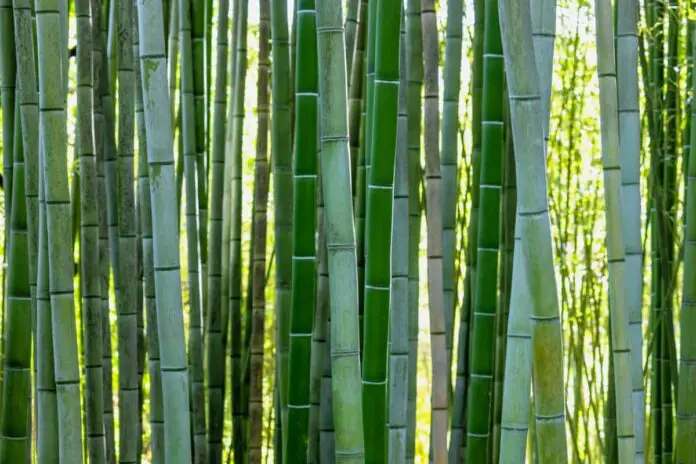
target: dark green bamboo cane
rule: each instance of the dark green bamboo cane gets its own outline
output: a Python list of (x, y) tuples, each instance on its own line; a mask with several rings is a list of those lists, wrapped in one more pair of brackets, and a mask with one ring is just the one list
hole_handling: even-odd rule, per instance
[(406, 462), (413, 463), (415, 453), (417, 381), (417, 373), (419, 289), (419, 250), (421, 219), (421, 199), (420, 195), (421, 181), (421, 131), (422, 123), (421, 92), (423, 77), (421, 9), (420, 0), (408, 0), (406, 16), (406, 39), (407, 43), (406, 58), (408, 89), (407, 101), (408, 107), (407, 131), (409, 203), (409, 260), (408, 267), (409, 293), (408, 297), (409, 305), (409, 367), (407, 411)]
[(458, 175), (457, 162), (459, 127), (459, 102), (462, 44), (462, 0), (447, 0), (447, 17), (443, 103), (441, 135), (441, 148), (440, 157), (442, 177), (443, 221), (443, 282), (446, 334), (447, 365), (451, 366), (453, 335), (455, 294), (455, 238), (456, 210), (458, 191)]
[(231, 374), (234, 451), (235, 459), (244, 459), (245, 429), (243, 425), (242, 370), (242, 330), (241, 326), (242, 272), (242, 250), (241, 246), (242, 228), (242, 146), (244, 113), (244, 89), (246, 77), (247, 57), (247, 30), (248, 0), (240, 0), (238, 21), (236, 29), (237, 37), (235, 41), (236, 52), (235, 61), (236, 66), (234, 84), (233, 119), (231, 163), (231, 218), (229, 278), (229, 318), (231, 322)]
[(185, 179), (187, 255), (189, 303), (189, 336), (188, 340), (191, 389), (191, 409), (193, 430), (194, 462), (202, 463), (207, 461), (207, 444), (205, 424), (205, 400), (203, 366), (203, 338), (202, 327), (198, 228), (200, 210), (197, 204), (197, 162), (196, 142), (197, 130), (193, 60), (193, 51), (191, 21), (193, 10), (190, 0), (179, 0), (179, 37), (181, 64), (181, 74), (180, 87), (182, 106), (182, 131)]
[(320, 435), (321, 403), (323, 394), (322, 387), (323, 373), (327, 359), (326, 340), (328, 309), (328, 300), (326, 250), (323, 195), (320, 178), (318, 179), (317, 198), (317, 222), (318, 226), (317, 253), (317, 293), (315, 317), (313, 323), (310, 374), (310, 402), (311, 406), (309, 421), (308, 446), (308, 464), (314, 464), (322, 462)]
[[(356, 41), (358, 25), (359, 4), (362, 0), (348, 0), (348, 5), (344, 25), (346, 64), (346, 68), (349, 73), (352, 68), (352, 64), (354, 57), (354, 53)], [(349, 88), (352, 83), (353, 82), (349, 82)]]
[(291, 82), (288, 78), (290, 62), (287, 16), (287, 4), (281, 0), (272, 0), (271, 11), (272, 65), (272, 96), (271, 143), (273, 166), (274, 198), (274, 232), (276, 253), (275, 258), (275, 287), (277, 371), (281, 420), (284, 438), (286, 430), (287, 399), (288, 337), (289, 330), (292, 246), (292, 169), (291, 165), (292, 147), (292, 133), (290, 129), (292, 97), (290, 87)]
[(103, 395), (104, 391), (102, 326), (101, 279), (99, 273), (93, 271), (99, 268), (99, 226), (97, 173), (93, 134), (93, 39), (90, 0), (80, 0), (75, 3), (78, 42), (77, 49), (78, 106), (77, 119), (77, 149), (80, 165), (80, 217), (81, 221), (80, 256), (81, 269), (80, 280), (85, 330), (84, 345), (86, 386), (85, 384), (86, 434), (90, 463), (103, 463), (106, 459), (105, 439), (103, 409), (104, 400)]
[(252, 305), (249, 367), (250, 371), (249, 402), (249, 462), (260, 464), (262, 460), (263, 387), (266, 302), (265, 298), (266, 282), (266, 246), (268, 183), (268, 143), (269, 103), (268, 86), (269, 82), (270, 26), (269, 22), (270, 10), (269, 0), (260, 0), (259, 46), (257, 96), (257, 110), (258, 116), (254, 184), (254, 234), (251, 270), (253, 276), (251, 294)]
[[(677, 411), (676, 462), (690, 462), (696, 455), (696, 443), (693, 439), (696, 433), (696, 404), (694, 404), (694, 391), (696, 372), (696, 364), (690, 361), (696, 358), (696, 340), (692, 337), (683, 335), (680, 345), (680, 363)], [(692, 130), (690, 134), (690, 150), (688, 154), (687, 183), (685, 219), (684, 271), (680, 320), (681, 334), (689, 334), (693, 329), (693, 314), (696, 303), (695, 286), (687, 284), (694, 281), (694, 273), (696, 266), (696, 131)], [(696, 127), (696, 107), (692, 102), (690, 115), (692, 127)], [(688, 50), (696, 59), (696, 41), (694, 41), (692, 50)], [(692, 89), (696, 89), (696, 79), (691, 83)]]
[(207, 355), (208, 431), (208, 450), (209, 462), (217, 464), (222, 463), (222, 442), (224, 418), (224, 401), (223, 392), (225, 379), (223, 370), (225, 361), (222, 338), (222, 306), (221, 292), (222, 262), (221, 247), (222, 243), (223, 185), (225, 158), (225, 110), (227, 102), (227, 82), (228, 70), (227, 65), (228, 45), (228, 20), (229, 0), (222, 0), (218, 7), (218, 30), (216, 54), (217, 61), (214, 106), (211, 170), (210, 226), (208, 282), (207, 337)]
[[(15, 54), (15, 35), (11, 0), (1, 0), (0, 6), (0, 95), (3, 119), (2, 129), (3, 151), (3, 186), (5, 203), (5, 223), (9, 224), (11, 220), (11, 203), (13, 168), (13, 140), (15, 119), (14, 115), (15, 107), (16, 76), (17, 70)], [(7, 245), (7, 235), (4, 239)]]
[[(36, 340), (37, 318), (37, 307), (36, 294), (37, 290), (39, 206), (38, 201), (39, 179), (39, 153), (38, 120), (39, 116), (34, 41), (32, 22), (32, 10), (29, 0), (13, 1), (14, 25), (16, 54), (19, 58), (17, 62), (17, 77), (20, 83), (17, 94), (21, 127), (21, 144), (23, 159), (24, 179), (23, 179), (26, 214), (27, 238), (28, 253), (27, 257), (28, 275), (31, 300), (33, 345), (35, 378), (34, 382), (38, 381), (37, 370), (38, 358)], [(32, 420), (38, 423), (36, 415), (29, 421), (29, 428)], [(27, 442), (31, 443), (31, 435)], [(35, 389), (37, 384), (33, 383)]]
[(485, 0), (485, 29), (483, 47), (482, 145), (480, 183), (480, 209), (478, 226), (476, 287), (472, 331), (471, 377), (468, 406), (467, 461), (487, 460), (491, 415), (489, 398), (492, 392), (492, 383), (494, 351), (494, 327), (497, 302), (498, 263), (501, 196), (503, 133), (503, 106), (504, 74), (500, 33), (498, 22), (498, 8), (496, 0)]
[(285, 462), (293, 462), (306, 459), (310, 408), (310, 386), (311, 342), (316, 293), (316, 211), (318, 116), (318, 78), (316, 17), (315, 2), (311, 0), (300, 0), (297, 6), (297, 67), (303, 71), (296, 73), (295, 90), (296, 105), (295, 110), (295, 159), (293, 173), (293, 244), (291, 301), (288, 392), (288, 434), (283, 455)]
[(354, 205), (357, 192), (359, 175), (364, 183), (364, 169), (361, 174), (357, 171), (359, 162), (358, 157), (361, 153), (363, 157), (365, 152), (360, 152), (361, 140), (364, 132), (365, 102), (363, 89), (366, 77), (364, 72), (365, 56), (365, 44), (367, 29), (367, 20), (368, 4), (366, 0), (361, 0), (360, 5), (359, 20), (356, 33), (354, 55), (351, 68), (347, 68), (350, 72), (349, 103), (349, 133), (351, 164), (351, 174)]
[(106, 205), (105, 152), (105, 122), (104, 108), (102, 96), (106, 73), (105, 67), (106, 63), (104, 51), (103, 32), (100, 4), (97, 0), (91, 0), (93, 45), (93, 116), (95, 151), (97, 166), (97, 195), (99, 219), (99, 251), (100, 261), (99, 266), (102, 321), (102, 354), (103, 358), (102, 367), (104, 378), (103, 382), (104, 418), (106, 449), (106, 463), (116, 462), (115, 460), (112, 364), (110, 318), (109, 313), (109, 289), (110, 281), (109, 262), (110, 256), (108, 218)]
[(185, 352), (183, 315), (180, 288), (180, 270), (179, 266), (176, 204), (172, 147), (172, 129), (164, 48), (161, 0), (138, 0), (138, 16), (142, 80), (146, 135), (148, 142), (148, 159), (153, 223), (153, 249), (158, 331), (160, 346), (162, 382), (165, 428), (165, 463), (189, 462), (191, 458), (190, 427), (188, 400), (188, 376)]
[[(192, 1), (191, 6), (191, 31), (192, 81), (195, 117), (195, 134), (196, 173), (197, 185), (198, 225), (199, 231), (198, 235), (199, 247), (200, 273), (202, 282), (207, 282), (207, 270), (208, 208), (207, 203), (208, 181), (207, 166), (209, 162), (207, 146), (206, 125), (207, 118), (206, 93), (206, 77), (210, 68), (207, 64), (205, 34), (206, 21), (205, 6), (209, 1)], [(201, 290), (201, 313), (205, 315), (208, 294), (204, 285)], [(205, 410), (205, 401), (201, 399), (203, 406)], [(201, 346), (201, 356), (204, 351)], [(201, 391), (204, 396), (203, 385)], [(201, 373), (201, 384), (203, 382)]]
[(383, 462), (387, 454), (386, 428), (387, 418), (387, 374), (391, 276), (391, 228), (393, 209), (394, 168), (396, 151), (399, 77), (399, 54), (393, 52), (399, 48), (400, 36), (400, 5), (398, 1), (380, 0), (377, 4), (375, 22), (380, 25), (375, 29), (375, 66), (372, 117), (368, 117), (372, 124), (372, 133), (380, 135), (368, 143), (370, 166), (366, 171), (368, 179), (366, 202), (367, 211), (365, 229), (366, 254), (363, 364), (363, 409), (372, 413), (364, 416), (366, 462)]
[(3, 350), (2, 414), (0, 418), (0, 431), (2, 435), (2, 442), (0, 446), (0, 459), (4, 462), (29, 462), (31, 434), (29, 428), (29, 422), (31, 383), (31, 365), (32, 317), (29, 278), (27, 216), (25, 196), (24, 157), (21, 135), (21, 124), (18, 99), (13, 116), (17, 119), (14, 125), (13, 166), (14, 180), (12, 184), (13, 191), (11, 197), (12, 204), (7, 245), (8, 266), (6, 288), (7, 292), (3, 326), (6, 335)]
[[(136, 425), (138, 414), (137, 329), (137, 295), (136, 252), (134, 174), (134, 85), (132, 33), (133, 3), (129, 0), (120, 0), (118, 8), (118, 148), (117, 172), (116, 179), (118, 243), (117, 263), (119, 279), (114, 280), (119, 287), (117, 306), (117, 316), (119, 363), (119, 460), (123, 463), (135, 463), (137, 459), (138, 432)], [(133, 418), (132, 422), (122, 418)]]
[(329, 278), (330, 302), (331, 390), (333, 407), (334, 441), (330, 441), (331, 433), (327, 433), (329, 447), (335, 445), (335, 462), (340, 463), (360, 463), (364, 461), (363, 414), (360, 393), (360, 375), (358, 293), (357, 267), (352, 202), (348, 135), (345, 54), (342, 5), (339, 0), (318, 2), (317, 33), (321, 122), (321, 171)]

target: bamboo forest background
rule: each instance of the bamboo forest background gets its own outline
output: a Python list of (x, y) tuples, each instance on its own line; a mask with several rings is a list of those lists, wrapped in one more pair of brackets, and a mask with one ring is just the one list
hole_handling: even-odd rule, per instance
[(654, 462), (696, 462), (696, 345), (692, 313), (696, 302), (696, 141), (691, 130), (696, 9), (684, 0), (0, 0), (0, 110), (3, 195), (0, 200), (2, 274), (0, 462), (287, 462)]

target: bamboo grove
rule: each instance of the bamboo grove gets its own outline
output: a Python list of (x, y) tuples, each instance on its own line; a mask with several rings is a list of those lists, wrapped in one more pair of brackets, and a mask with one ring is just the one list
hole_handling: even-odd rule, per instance
[(696, 72), (696, 8), (687, 0), (107, 0), (0, 0), (1, 219), (0, 463), (415, 463), (696, 463), (696, 129)]

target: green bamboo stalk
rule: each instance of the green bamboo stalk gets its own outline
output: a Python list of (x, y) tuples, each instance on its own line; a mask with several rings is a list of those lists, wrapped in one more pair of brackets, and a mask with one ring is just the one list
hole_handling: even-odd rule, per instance
[(103, 381), (104, 419), (106, 450), (106, 463), (112, 463), (116, 461), (115, 450), (113, 398), (112, 359), (109, 305), (109, 291), (110, 277), (109, 268), (110, 250), (106, 192), (105, 163), (106, 124), (104, 103), (102, 98), (106, 81), (106, 57), (104, 53), (104, 28), (102, 22), (99, 0), (91, 0), (93, 45), (93, 115), (95, 151), (97, 166), (97, 195), (99, 219), (99, 267), (101, 298), (102, 326), (102, 359)]
[[(148, 369), (150, 382), (149, 389), (149, 410), (151, 463), (158, 464), (164, 462), (164, 426), (162, 396), (162, 383), (159, 342), (157, 327), (157, 316), (153, 256), (152, 213), (150, 194), (149, 169), (147, 158), (147, 141), (142, 89), (141, 85), (136, 85), (141, 82), (141, 69), (137, 65), (134, 70), (136, 82), (135, 91), (135, 109), (138, 139), (138, 194), (139, 216), (141, 231), (144, 284), (143, 291), (146, 305)], [(136, 62), (140, 59), (140, 52), (138, 22), (136, 17), (133, 25), (134, 55)]]
[(640, 145), (639, 141), (640, 125), (638, 78), (638, 38), (637, 33), (639, 10), (638, 2), (633, 0), (622, 0), (617, 3), (617, 73), (619, 113), (619, 127), (622, 185), (622, 196), (624, 207), (625, 258), (626, 262), (626, 302), (629, 313), (629, 333), (631, 348), (631, 382), (633, 401), (636, 462), (643, 462), (645, 445), (644, 440), (644, 395), (642, 364), (642, 250), (641, 223), (640, 172)]
[[(320, 462), (333, 462), (335, 459), (335, 434), (333, 418), (333, 411), (332, 374), (330, 362), (324, 362), (321, 377), (321, 392), (319, 426), (319, 446)], [(317, 313), (325, 312), (326, 316), (322, 322), (323, 326), (323, 330), (326, 337), (324, 344), (324, 352), (323, 356), (325, 361), (330, 360), (330, 335), (329, 331), (330, 325), (329, 302), (329, 283), (328, 264), (325, 259), (322, 263), (320, 255), (320, 274), (318, 284), (318, 291), (323, 298), (318, 303)], [(319, 308), (323, 303), (327, 308)]]
[(223, 180), (225, 173), (225, 134), (226, 120), (224, 115), (227, 102), (227, 80), (228, 75), (227, 60), (229, 46), (228, 41), (228, 20), (229, 0), (221, 0), (218, 9), (218, 29), (216, 55), (217, 61), (214, 106), (211, 170), (210, 221), (209, 260), (208, 277), (207, 341), (208, 419), (208, 450), (209, 462), (216, 464), (222, 463), (222, 442), (224, 418), (224, 367), (225, 361), (222, 337), (222, 271), (222, 254)]
[(58, 0), (36, 0), (36, 6), (39, 77), (40, 135), (46, 155), (42, 161), (44, 175), (47, 228), (48, 235), (49, 287), (51, 299), (51, 317), (54, 329), (53, 336), (55, 375), (59, 430), (59, 459), (65, 462), (82, 462), (82, 433), (80, 407), (79, 367), (74, 309), (72, 245), (70, 241), (70, 197), (68, 187), (66, 122), (65, 103), (62, 80), (56, 80), (55, 76), (62, 76), (61, 55), (55, 53), (56, 40), (60, 45), (61, 19), (58, 13), (59, 4)]
[(29, 418), (31, 391), (31, 367), (32, 317), (29, 277), (27, 216), (24, 182), (24, 153), (21, 135), (22, 131), (19, 107), (19, 98), (15, 103), (15, 109), (13, 170), (15, 177), (12, 185), (13, 191), (11, 197), (12, 204), (7, 244), (8, 268), (5, 287), (7, 291), (3, 325), (6, 335), (3, 352), (2, 413), (0, 417), (0, 431), (2, 435), (2, 442), (0, 446), (0, 459), (4, 462), (29, 462), (31, 434), (29, 427)]
[(463, 6), (461, 0), (447, 0), (447, 18), (444, 78), (440, 163), (441, 163), (443, 212), (442, 224), (443, 228), (443, 292), (445, 316), (447, 365), (451, 367), (454, 318), (455, 290), (455, 275), (456, 209), (458, 194), (458, 176), (457, 161), (459, 130), (459, 102), (462, 44), (462, 22)]
[(178, 63), (179, 41), (179, 1), (173, 0), (169, 10), (168, 20), (163, 24), (168, 25), (167, 46), (168, 74), (170, 101), (171, 115), (175, 131), (177, 113), (176, 110), (176, 99)]
[(369, 181), (370, 148), (372, 140), (374, 95), (375, 42), (376, 31), (377, 0), (368, 4), (367, 21), (367, 42), (364, 66), (365, 72), (364, 85), (361, 107), (362, 113), (360, 123), (359, 144), (356, 168), (355, 198), (354, 202), (355, 220), (359, 293), (360, 343), (364, 347), (364, 304), (366, 253), (366, 225), (367, 185)]
[(257, 109), (258, 117), (254, 183), (254, 234), (251, 270), (253, 277), (252, 296), (252, 316), (250, 345), (249, 430), (249, 462), (261, 464), (262, 460), (263, 387), (265, 318), (266, 304), (265, 296), (266, 284), (266, 246), (268, 183), (268, 146), (269, 100), (268, 90), (270, 65), (269, 59), (270, 49), (270, 20), (270, 0), (260, 0), (259, 47), (257, 93)]
[(430, 328), (433, 384), (431, 394), (431, 457), (435, 464), (445, 463), (447, 456), (447, 436), (449, 397), (449, 368), (447, 363), (446, 344), (445, 314), (443, 296), (442, 235), (442, 202), (439, 148), (439, 123), (438, 100), (439, 88), (437, 20), (433, 0), (423, 0), (421, 12), (423, 35), (424, 97), (424, 145), (426, 161), (426, 199), (427, 207), (426, 216), (428, 228), (427, 246), (428, 266), (428, 299), (430, 308)]
[(186, 191), (185, 194), (186, 202), (185, 206), (188, 268), (189, 314), (189, 335), (188, 339), (191, 399), (191, 407), (193, 434), (193, 460), (197, 463), (207, 462), (207, 447), (205, 413), (205, 399), (203, 365), (203, 335), (202, 326), (198, 229), (199, 211), (197, 207), (197, 158), (196, 145), (197, 127), (195, 101), (195, 89), (193, 63), (193, 51), (191, 22), (193, 10), (190, 0), (179, 0), (179, 37), (181, 64), (180, 92), (182, 104), (182, 134)]
[[(39, 147), (38, 126), (39, 112), (36, 73), (35, 46), (32, 22), (32, 9), (29, 0), (14, 0), (13, 6), (15, 42), (16, 54), (19, 58), (17, 62), (17, 76), (19, 83), (16, 102), (19, 106), (19, 114), (21, 129), (21, 148), (23, 149), (24, 191), (26, 213), (28, 278), (31, 302), (31, 333), (34, 338), (32, 347), (34, 351), (33, 361), (35, 378), (33, 388), (37, 387), (38, 374), (37, 369), (38, 362), (37, 345), (37, 291), (39, 216), (38, 194), (39, 188)], [(35, 406), (33, 417), (29, 417), (29, 431), (33, 422), (38, 425), (37, 411)], [(27, 451), (31, 452), (31, 436), (29, 436)], [(34, 390), (35, 396), (38, 404), (38, 392)]]
[[(209, 162), (207, 146), (207, 133), (206, 124), (207, 120), (206, 89), (206, 76), (209, 70), (206, 59), (205, 27), (207, 22), (205, 8), (207, 1), (192, 1), (191, 6), (191, 21), (192, 81), (194, 103), (195, 137), (196, 171), (197, 186), (198, 222), (199, 234), (198, 232), (200, 268), (201, 281), (206, 283), (207, 277), (208, 201), (208, 181), (207, 166)], [(205, 316), (207, 305), (207, 291), (205, 285), (201, 289), (201, 313)], [(201, 374), (201, 391), (204, 396), (202, 372)], [(205, 400), (201, 399), (202, 409), (205, 410)], [(204, 351), (201, 346), (201, 356)], [(201, 363), (201, 373), (203, 368)], [(202, 321), (206, 320), (203, 316)]]
[(310, 402), (311, 406), (309, 420), (308, 445), (308, 463), (314, 464), (322, 462), (320, 435), (321, 403), (324, 393), (322, 389), (322, 380), (327, 358), (326, 340), (328, 309), (328, 291), (326, 253), (326, 240), (324, 222), (324, 212), (323, 193), (321, 187), (321, 181), (319, 180), (317, 191), (317, 222), (319, 226), (317, 244), (317, 286), (316, 309), (313, 324), (310, 373)]
[(351, 64), (350, 73), (349, 102), (349, 132), (352, 186), (355, 207), (358, 207), (355, 198), (358, 193), (358, 176), (363, 183), (361, 187), (364, 192), (364, 170), (358, 172), (358, 157), (365, 154), (360, 151), (361, 142), (364, 132), (364, 122), (366, 107), (363, 89), (366, 78), (364, 70), (365, 58), (365, 39), (366, 41), (368, 4), (366, 0), (361, 0), (355, 42), (354, 56)]
[(409, 357), (409, 300), (408, 281), (409, 235), (409, 199), (407, 137), (407, 100), (408, 88), (406, 68), (406, 24), (402, 5), (399, 52), (400, 56), (398, 102), (398, 115), (396, 133), (396, 153), (395, 162), (392, 234), (392, 258), (391, 299), (389, 343), (388, 438), (388, 462), (406, 463), (407, 408)]
[[(230, 94), (227, 109), (227, 123), (225, 135), (225, 166), (223, 179), (224, 183), (223, 192), (222, 234), (221, 295), (221, 310), (223, 354), (227, 353), (229, 326), (229, 303), (230, 281), (230, 257), (232, 214), (231, 202), (232, 198), (231, 188), (232, 172), (232, 152), (234, 129), (233, 119), (235, 107), (236, 76), (237, 32), (239, 17), (239, 0), (232, 0), (233, 14), (230, 27), (231, 33), (229, 69), (230, 77)], [(226, 360), (223, 364), (223, 373), (226, 366)]]
[(325, 222), (330, 294), (330, 332), (333, 417), (334, 428), (335, 461), (340, 464), (364, 462), (363, 413), (360, 391), (360, 372), (357, 264), (353, 220), (348, 135), (345, 54), (342, 1), (319, 1), (317, 13), (317, 32), (321, 125), (321, 172), (325, 209)]
[[(2, 131), (3, 149), (3, 182), (5, 213), (5, 224), (9, 224), (11, 220), (11, 202), (13, 171), (13, 141), (15, 118), (14, 114), (15, 108), (15, 101), (17, 66), (15, 55), (15, 35), (11, 0), (1, 0), (0, 5), (0, 50), (0, 99), (3, 117)], [(9, 227), (4, 240), (7, 246)]]
[[(15, 39), (16, 52), (19, 57), (17, 64), (17, 76), (20, 82), (17, 94), (20, 112), (24, 166), (24, 184), (27, 216), (29, 280), (33, 318), (35, 322), (36, 310), (36, 302), (38, 259), (38, 223), (39, 207), (38, 203), (39, 175), (38, 100), (34, 43), (32, 24), (32, 8), (29, 0), (15, 0), (13, 4)], [(34, 326), (33, 333), (36, 336)]]
[(496, 318), (495, 364), (494, 373), (493, 400), (493, 458), (495, 463), (499, 463), (499, 459), (501, 447), (503, 395), (505, 379), (504, 375), (507, 351), (507, 332), (511, 300), (512, 280), (512, 275), (514, 263), (514, 233), (516, 221), (516, 175), (514, 165), (514, 149), (510, 124), (509, 105), (506, 101), (505, 109), (504, 146), (504, 165), (503, 170), (504, 176), (502, 196), (502, 217), (501, 229), (502, 241), (501, 276), (499, 300)]
[[(696, 444), (693, 439), (696, 429), (696, 406), (693, 401), (694, 378), (696, 374), (695, 364), (690, 361), (694, 359), (695, 347), (694, 340), (687, 335), (680, 340), (680, 365), (677, 410), (676, 462), (683, 463), (692, 462), (696, 453)], [(696, 226), (696, 189), (693, 185), (696, 181), (696, 131), (690, 130), (688, 158), (684, 160), (687, 164), (687, 188), (685, 198), (684, 262), (684, 272), (682, 294), (682, 304), (680, 316), (680, 327), (682, 335), (690, 333), (692, 324), (690, 317), (693, 311), (694, 301), (694, 287), (688, 283), (693, 281), (693, 273), (696, 268), (694, 259)], [(688, 64), (692, 67), (696, 56), (696, 41), (691, 40), (691, 50), (687, 50), (691, 57)], [(690, 105), (690, 125), (694, 128), (694, 118), (696, 114), (696, 105)], [(696, 89), (696, 81), (693, 72), (689, 70), (692, 89)]]
[(137, 451), (138, 433), (135, 420), (138, 416), (137, 331), (137, 312), (136, 297), (137, 275), (134, 271), (136, 266), (136, 249), (134, 176), (134, 84), (132, 34), (133, 3), (129, 0), (121, 0), (118, 6), (118, 156), (116, 163), (116, 189), (118, 240), (112, 246), (118, 245), (117, 261), (118, 277), (115, 281), (119, 288), (117, 292), (117, 320), (119, 360), (119, 461), (123, 463), (135, 463), (137, 459)]
[(400, 9), (398, 3), (381, 0), (377, 2), (375, 22), (375, 54), (373, 100), (370, 117), (368, 112), (368, 124), (372, 123), (372, 134), (380, 134), (368, 143), (370, 168), (365, 167), (368, 180), (366, 200), (365, 249), (366, 260), (364, 304), (363, 410), (371, 410), (371, 414), (364, 416), (366, 462), (383, 462), (387, 454), (387, 377), (391, 275), (391, 230), (393, 207), (394, 168), (396, 152), (399, 76), (399, 54), (394, 52), (400, 41), (399, 35)]
[[(352, 69), (352, 65), (354, 57), (354, 51), (356, 48), (356, 44), (357, 30), (359, 26), (358, 19), (359, 3), (362, 3), (362, 0), (348, 0), (348, 6), (346, 11), (346, 15), (344, 23), (345, 47), (346, 61), (346, 69), (350, 72)], [(352, 83), (352, 79), (349, 85), (349, 87)]]
[(232, 150), (231, 155), (231, 217), (229, 283), (229, 316), (231, 323), (231, 370), (234, 453), (235, 459), (244, 459), (244, 438), (245, 429), (243, 425), (242, 370), (242, 332), (241, 328), (242, 266), (241, 232), (242, 224), (242, 146), (244, 114), (244, 89), (246, 77), (247, 55), (247, 30), (248, 0), (240, 0), (238, 12), (235, 64), (236, 68), (234, 86)]
[(409, 364), (407, 410), (406, 462), (412, 463), (415, 454), (418, 344), (419, 276), (419, 252), (421, 217), (421, 200), (420, 196), (421, 174), (421, 128), (422, 122), (421, 91), (423, 76), (421, 8), (420, 0), (408, 0), (406, 15), (406, 59), (408, 87), (407, 102), (407, 131), (409, 203), (409, 257), (408, 267), (409, 293), (408, 297), (409, 305)]
[(503, 109), (504, 73), (502, 55), (502, 46), (498, 24), (498, 7), (495, 0), (486, 0), (485, 5), (485, 32), (483, 43), (482, 149), (481, 156), (480, 191), (480, 210), (478, 226), (477, 257), (478, 267), (476, 275), (472, 332), (471, 377), (468, 406), (467, 458), (471, 461), (488, 459), (489, 433), (492, 423), (489, 398), (492, 394), (494, 355), (494, 330), (497, 299), (498, 266), (502, 171), (503, 135)]
[(75, 2), (75, 12), (77, 23), (77, 77), (78, 81), (77, 144), (80, 167), (80, 214), (81, 224), (80, 247), (80, 262), (81, 266), (80, 279), (85, 331), (84, 343), (86, 380), (85, 390), (86, 428), (87, 446), (90, 462), (103, 463), (106, 459), (104, 420), (104, 390), (102, 325), (101, 276), (93, 271), (99, 268), (99, 226), (97, 173), (93, 134), (93, 45), (92, 18), (89, 0), (80, 0)]
[(310, 404), (310, 389), (311, 341), (315, 307), (316, 283), (316, 212), (318, 117), (318, 93), (317, 32), (315, 2), (311, 0), (300, 0), (297, 5), (297, 67), (303, 71), (296, 73), (295, 90), (295, 118), (302, 123), (295, 125), (295, 160), (293, 172), (293, 249), (289, 356), (288, 399), (288, 433), (283, 454), (284, 462), (295, 462), (306, 459), (307, 454)]
[(287, 3), (282, 0), (272, 0), (271, 11), (272, 59), (271, 65), (272, 91), (271, 146), (272, 151), (274, 192), (274, 203), (275, 272), (276, 348), (276, 369), (282, 432), (281, 449), (286, 437), (287, 411), (289, 328), (292, 261), (292, 170), (291, 165), (292, 153), (291, 110), (292, 96), (288, 76), (290, 63), (287, 13)]
[[(548, 92), (550, 80), (540, 82), (547, 87), (540, 89), (538, 76), (548, 75), (537, 56), (546, 53), (533, 41), (532, 18), (528, 3), (502, 0), (500, 6), (505, 62), (508, 80), (512, 127), (515, 146), (519, 232), (521, 240), (523, 271), (516, 275), (526, 276), (531, 308), (530, 314), (534, 379), (535, 413), (534, 434), (538, 444), (544, 443), (536, 447), (538, 462), (563, 462), (567, 461), (563, 384), (562, 345), (558, 303), (553, 265), (553, 248), (547, 202), (545, 159), (545, 99), (541, 96)], [(513, 270), (513, 283), (524, 283), (524, 278), (516, 277)], [(522, 299), (519, 310), (524, 311)]]
[[(48, 237), (45, 198), (44, 169), (39, 169), (39, 230), (37, 296), (37, 335), (36, 348), (38, 352), (37, 359), (38, 364), (37, 369), (37, 440), (36, 453), (38, 462), (46, 462), (58, 456), (59, 450), (57, 395), (55, 381), (54, 356), (52, 338), (52, 324), (49, 289)], [(39, 145), (40, 149), (39, 156), (42, 165), (45, 149)]]
[(617, 100), (613, 26), (610, 2), (600, 0), (596, 2), (597, 47), (598, 53), (598, 72), (600, 83), (600, 108), (605, 196), (607, 227), (607, 245), (612, 327), (612, 343), (616, 392), (618, 454), (620, 462), (629, 462), (635, 459), (635, 443), (631, 389), (629, 327), (625, 298), (625, 252), (623, 232), (621, 228), (623, 209), (620, 188), (621, 169), (620, 164)]
[(188, 401), (188, 376), (185, 351), (178, 248), (177, 217), (176, 213), (171, 114), (167, 84), (166, 63), (164, 47), (161, 0), (138, 0), (138, 18), (141, 53), (140, 59), (148, 152), (148, 160), (153, 221), (153, 249), (158, 331), (160, 346), (163, 402), (165, 427), (165, 463), (187, 462), (191, 459), (190, 423)]

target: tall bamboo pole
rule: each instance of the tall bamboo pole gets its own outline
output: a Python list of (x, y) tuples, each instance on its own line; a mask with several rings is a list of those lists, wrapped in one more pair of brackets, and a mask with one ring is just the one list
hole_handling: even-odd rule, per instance
[(70, 240), (71, 221), (70, 216), (70, 197), (68, 188), (66, 114), (62, 80), (54, 77), (63, 75), (63, 67), (60, 53), (55, 53), (56, 46), (61, 46), (61, 21), (58, 0), (36, 0), (36, 7), (38, 51), (39, 103), (40, 114), (39, 127), (41, 142), (45, 150), (43, 160), (48, 241), (49, 289), (51, 297), (51, 316), (53, 327), (53, 343), (59, 431), (59, 459), (65, 462), (82, 462), (82, 429), (81, 424), (79, 371), (74, 306), (72, 244)]
[(138, 18), (140, 46), (140, 60), (148, 151), (148, 159), (153, 220), (153, 252), (157, 306), (157, 318), (160, 349), (165, 429), (165, 463), (189, 462), (191, 456), (188, 379), (184, 339), (183, 314), (180, 287), (177, 223), (174, 170), (172, 147), (172, 129), (164, 48), (161, 0), (138, 0)]
[(333, 410), (333, 420), (335, 427), (335, 459), (337, 463), (360, 463), (364, 460), (363, 411), (360, 392), (359, 322), (358, 315), (358, 287), (354, 228), (353, 224), (348, 135), (345, 54), (342, 2), (338, 0), (327, 0), (318, 3), (317, 17), (319, 78), (321, 121), (321, 174), (325, 208), (326, 242), (329, 268), (330, 310), (331, 327), (330, 331)]
[(617, 106), (617, 93), (612, 15), (610, 2), (603, 0), (596, 0), (596, 13), (598, 65), (598, 72), (600, 83), (600, 112), (607, 229), (607, 242), (612, 339), (616, 395), (618, 455), (620, 462), (629, 462), (635, 459), (635, 442), (631, 388), (630, 363), (630, 353), (628, 312), (626, 306), (624, 237), (621, 222), (623, 218), (623, 205), (620, 189), (621, 174), (619, 146), (619, 124)]

